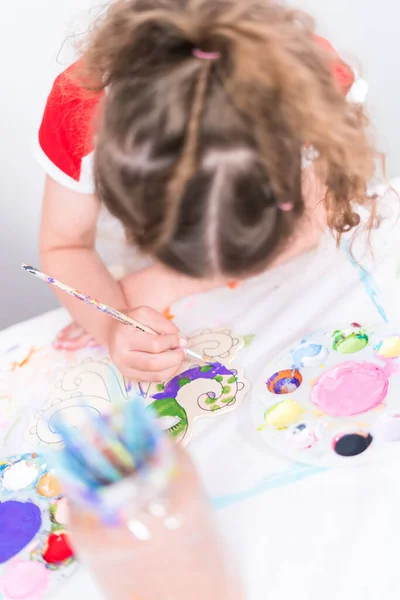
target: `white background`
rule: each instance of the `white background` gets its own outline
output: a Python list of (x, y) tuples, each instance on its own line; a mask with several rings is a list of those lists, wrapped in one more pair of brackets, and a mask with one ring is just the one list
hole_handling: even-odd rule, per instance
[[(20, 272), (19, 265), (24, 261), (38, 265), (38, 230), (43, 181), (43, 175), (31, 156), (32, 141), (39, 123), (45, 100), (54, 76), (68, 64), (72, 53), (68, 44), (62, 49), (63, 41), (71, 34), (83, 31), (89, 19), (89, 7), (95, 5), (96, 9), (102, 3), (91, 0), (12, 0), (1, 5), (0, 63), (0, 264), (2, 277), (0, 304), (0, 328), (45, 311), (56, 304), (49, 290), (41, 283)], [(317, 16), (321, 31), (347, 56), (360, 58), (364, 75), (370, 83), (369, 102), (379, 136), (380, 149), (388, 153), (390, 176), (400, 175), (400, 141), (397, 134), (398, 110), (400, 103), (400, 4), (393, 0), (302, 0), (297, 3)]]

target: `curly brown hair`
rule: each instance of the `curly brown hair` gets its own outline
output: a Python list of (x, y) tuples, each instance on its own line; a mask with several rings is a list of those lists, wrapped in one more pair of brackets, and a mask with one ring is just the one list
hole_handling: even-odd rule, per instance
[[(216, 274), (242, 278), (263, 271), (289, 243), (304, 212), (302, 189), (301, 149), (306, 142), (317, 151), (316, 170), (327, 186), (324, 201), (329, 228), (339, 236), (359, 224), (358, 205), (370, 205), (372, 227), (375, 214), (374, 202), (367, 196), (367, 183), (374, 171), (373, 151), (366, 132), (366, 119), (360, 107), (347, 102), (333, 77), (327, 52), (315, 43), (313, 20), (303, 13), (263, 0), (116, 0), (91, 34), (84, 56), (85, 87), (106, 92), (96, 141), (95, 176), (97, 193), (108, 208), (124, 225), (132, 242), (170, 268), (194, 277), (208, 277)], [(195, 48), (218, 54), (219, 60), (199, 60), (193, 53)], [(280, 206), (290, 203), (294, 209), (282, 212)]]

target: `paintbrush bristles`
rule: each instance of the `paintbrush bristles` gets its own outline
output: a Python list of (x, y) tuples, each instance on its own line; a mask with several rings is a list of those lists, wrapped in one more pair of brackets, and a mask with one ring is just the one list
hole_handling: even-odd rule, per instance
[(62, 475), (70, 481), (75, 480), (80, 484), (90, 489), (101, 488), (118, 482), (128, 476), (132, 476), (139, 470), (144, 467), (157, 451), (159, 441), (162, 435), (155, 420), (143, 406), (138, 398), (129, 402), (109, 417), (95, 416), (91, 411), (87, 410), (87, 418), (80, 432), (71, 427), (60, 418), (56, 421), (55, 426), (57, 431), (63, 439), (65, 446), (60, 452)]

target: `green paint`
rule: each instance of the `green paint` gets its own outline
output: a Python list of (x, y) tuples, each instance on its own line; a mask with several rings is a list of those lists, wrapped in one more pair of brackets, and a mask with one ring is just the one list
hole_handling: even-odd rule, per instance
[(205, 366), (204, 366), (200, 368), (200, 372), (205, 373), (206, 373), (212, 370), (213, 366), (211, 365), (207, 365)]
[(210, 405), (215, 404), (217, 402), (218, 398), (216, 397), (212, 398), (214, 397), (209, 397), (205, 400), (205, 404)]
[(235, 376), (233, 376), (228, 379), (228, 384), (233, 384), (237, 382), (238, 380), (239, 379)]
[(56, 520), (56, 516), (57, 504), (50, 504), (49, 511), (50, 512), (51, 530), (52, 533), (55, 533), (61, 530), (65, 530), (65, 525), (60, 525)]
[(233, 403), (235, 402), (235, 398), (233, 397), (227, 397), (229, 398), (225, 398), (221, 400), (222, 403), (227, 404)]
[(222, 393), (225, 394), (229, 394), (231, 391), (231, 387), (229, 386), (224, 386), (222, 390)]
[(244, 347), (248, 347), (252, 342), (256, 336), (253, 334), (254, 335), (250, 335), (244, 336)]
[(361, 332), (354, 332), (347, 335), (339, 331), (334, 337), (333, 348), (336, 352), (343, 354), (353, 354), (361, 351), (367, 346), (369, 342), (369, 338), (367, 334), (360, 331)]
[(164, 384), (161, 383), (156, 385), (156, 388), (158, 392), (163, 392), (165, 388)]
[(181, 378), (179, 381), (179, 387), (181, 388), (190, 383), (191, 383), (191, 379), (187, 378)]
[(213, 378), (215, 379), (214, 380), (220, 383), (224, 382), (223, 381), (223, 376), (217, 376)]
[(182, 440), (188, 429), (188, 420), (186, 412), (178, 402), (173, 398), (168, 398), (161, 400), (156, 400), (147, 408), (156, 412), (156, 416), (160, 418), (165, 417), (176, 417), (180, 419), (179, 423), (168, 430), (167, 431), (172, 438), (178, 441)]
[(221, 409), (221, 407), (219, 406), (212, 406), (210, 410), (214, 412), (215, 411), (217, 411)]

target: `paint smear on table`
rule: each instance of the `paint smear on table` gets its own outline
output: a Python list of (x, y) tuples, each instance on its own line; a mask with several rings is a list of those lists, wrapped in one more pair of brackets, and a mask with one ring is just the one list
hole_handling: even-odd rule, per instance
[(34, 355), (40, 351), (40, 349), (36, 349), (35, 347), (31, 347), (29, 350), (27, 355), (19, 362), (14, 362), (12, 365), (11, 370), (14, 371), (19, 368), (23, 368), (25, 366), (30, 362)]
[(341, 246), (345, 253), (349, 261), (354, 268), (358, 271), (359, 277), (368, 295), (384, 322), (388, 323), (388, 319), (385, 311), (383, 307), (379, 304), (378, 299), (378, 292), (372, 276), (368, 271), (359, 264), (357, 262), (352, 255), (349, 242), (347, 239), (343, 239)]
[(256, 336), (254, 335), (256, 334), (254, 334), (250, 335), (244, 336), (244, 347), (247, 348), (254, 340)]

